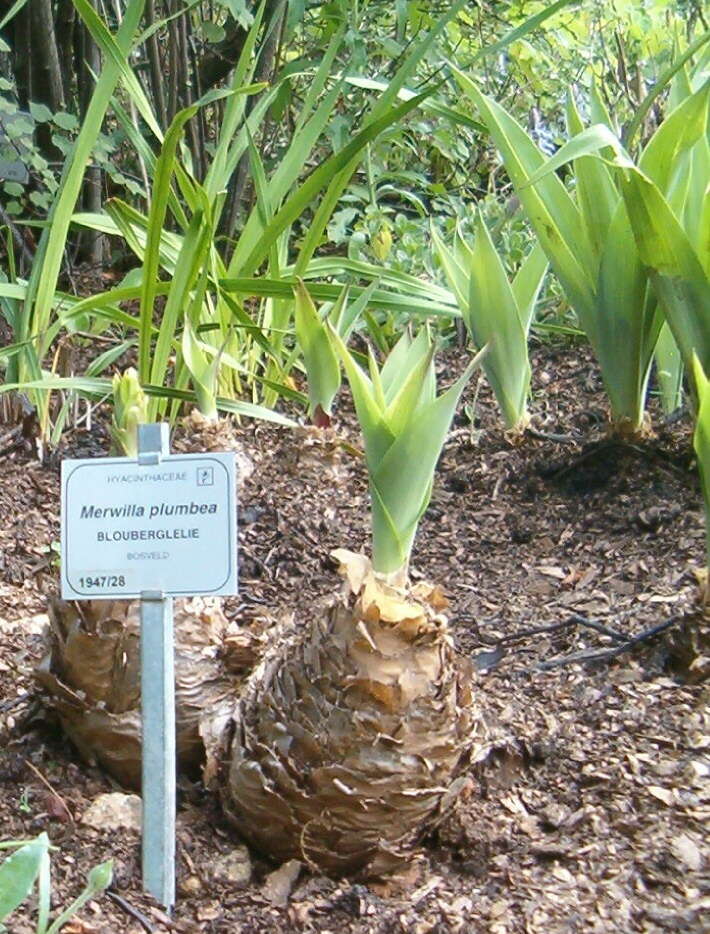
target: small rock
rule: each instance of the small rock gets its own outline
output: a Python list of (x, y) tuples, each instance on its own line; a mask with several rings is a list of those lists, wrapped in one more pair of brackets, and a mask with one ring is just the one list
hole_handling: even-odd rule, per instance
[(252, 872), (252, 865), (248, 850), (243, 846), (237, 846), (229, 852), (215, 859), (212, 866), (212, 876), (215, 881), (225, 884), (236, 885), (246, 885), (250, 880)]
[(301, 862), (297, 860), (289, 860), (267, 876), (262, 889), (262, 896), (275, 907), (283, 907), (287, 905), (290, 894), (302, 868)]
[(140, 833), (141, 827), (141, 799), (138, 795), (117, 793), (100, 794), (92, 803), (82, 817), (80, 822), (98, 830), (122, 830), (127, 829)]
[(190, 896), (198, 894), (202, 891), (202, 883), (198, 876), (192, 875), (183, 880), (180, 884), (180, 892), (185, 896)]

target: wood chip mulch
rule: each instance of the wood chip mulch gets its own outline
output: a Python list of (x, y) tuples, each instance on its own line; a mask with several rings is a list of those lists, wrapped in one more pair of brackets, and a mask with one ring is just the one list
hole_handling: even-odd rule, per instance
[[(468, 786), (456, 810), (423, 845), (407, 874), (368, 886), (314, 876), (301, 866), (274, 867), (244, 848), (199, 784), (181, 783), (178, 823), (178, 905), (170, 919), (140, 889), (140, 840), (134, 831), (90, 827), (80, 819), (99, 794), (119, 790), (105, 774), (84, 764), (39, 708), (31, 672), (41, 654), (47, 595), (57, 591), (58, 456), (99, 456), (109, 445), (100, 417), (89, 434), (76, 429), (43, 467), (22, 443), (0, 458), (0, 839), (29, 837), (45, 829), (58, 850), (53, 856), (54, 910), (76, 897), (90, 868), (112, 855), (116, 865), (111, 895), (90, 902), (64, 934), (275, 932), (544, 934), (707, 931), (710, 914), (710, 855), (707, 832), (710, 804), (709, 628), (697, 611), (696, 569), (703, 564), (705, 533), (687, 416), (664, 426), (650, 441), (626, 446), (603, 438), (605, 406), (596, 368), (583, 348), (545, 344), (534, 351), (533, 437), (506, 438), (485, 385), (478, 394), (474, 421), (458, 415), (440, 464), (432, 502), (418, 535), (411, 573), (442, 584), (451, 602), (450, 615), (457, 643), (477, 669), (477, 699), (492, 729), (492, 743), (484, 760), (470, 765)], [(263, 630), (289, 612), (301, 619), (338, 586), (329, 550), (367, 548), (367, 493), (362, 460), (351, 452), (360, 444), (345, 397), (338, 437), (250, 424), (234, 429), (254, 467), (239, 501), (240, 595), (225, 602), (227, 615), (242, 627)], [(15, 934), (34, 931), (31, 912), (12, 915), (8, 930)], [(444, 376), (461, 372), (462, 354), (453, 351), (444, 360)], [(14, 427), (0, 424), (0, 437)]]

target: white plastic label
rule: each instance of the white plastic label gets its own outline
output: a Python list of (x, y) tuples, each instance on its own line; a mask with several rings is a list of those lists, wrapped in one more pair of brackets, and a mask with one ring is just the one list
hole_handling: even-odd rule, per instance
[(62, 464), (61, 589), (63, 599), (110, 599), (122, 597), (138, 597), (147, 590), (175, 596), (233, 594), (237, 591), (236, 554), (236, 505), (235, 458), (232, 453), (163, 456), (158, 464), (145, 465), (128, 458), (104, 458), (85, 460), (65, 460)]

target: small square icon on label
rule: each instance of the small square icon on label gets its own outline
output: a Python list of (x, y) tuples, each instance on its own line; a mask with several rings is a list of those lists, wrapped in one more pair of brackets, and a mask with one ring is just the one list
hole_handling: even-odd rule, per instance
[(197, 469), (197, 486), (210, 486), (214, 484), (214, 469), (211, 467), (201, 467)]

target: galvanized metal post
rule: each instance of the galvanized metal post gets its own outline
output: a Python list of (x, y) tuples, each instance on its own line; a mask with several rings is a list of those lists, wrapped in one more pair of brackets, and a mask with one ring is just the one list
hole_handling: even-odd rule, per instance
[[(175, 904), (175, 847), (176, 779), (174, 659), (173, 598), (158, 590), (141, 592), (141, 636), (142, 748), (142, 873), (144, 889), (169, 910)], [(165, 422), (138, 426), (138, 463), (142, 465), (156, 464), (169, 453), (169, 429)]]

